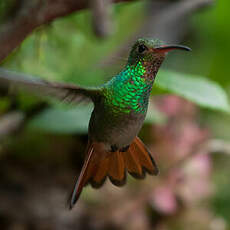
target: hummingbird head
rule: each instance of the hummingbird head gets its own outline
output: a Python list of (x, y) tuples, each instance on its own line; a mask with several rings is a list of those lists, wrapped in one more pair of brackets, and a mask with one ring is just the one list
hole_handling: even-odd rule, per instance
[(164, 59), (167, 53), (173, 50), (178, 49), (182, 50), (191, 51), (192, 50), (188, 47), (179, 45), (165, 45), (162, 41), (155, 39), (154, 39), (141, 38), (136, 41), (131, 50), (128, 62), (129, 65), (136, 65), (140, 63), (145, 67), (150, 67), (150, 70), (157, 71)]

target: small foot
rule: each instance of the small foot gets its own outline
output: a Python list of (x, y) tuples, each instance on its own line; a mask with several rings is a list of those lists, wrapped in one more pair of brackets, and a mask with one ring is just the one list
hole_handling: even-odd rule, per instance
[(129, 148), (129, 144), (128, 146), (124, 147), (121, 149), (120, 148), (120, 152), (127, 152)]
[(115, 145), (111, 145), (111, 152), (115, 152), (118, 151), (118, 147)]

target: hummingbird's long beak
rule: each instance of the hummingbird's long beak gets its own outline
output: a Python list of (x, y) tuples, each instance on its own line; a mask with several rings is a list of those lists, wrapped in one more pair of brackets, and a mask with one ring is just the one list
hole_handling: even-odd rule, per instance
[(180, 45), (162, 45), (164, 46), (156, 47), (155, 49), (156, 51), (165, 53), (176, 49), (188, 51), (191, 51), (192, 49), (186, 46)]

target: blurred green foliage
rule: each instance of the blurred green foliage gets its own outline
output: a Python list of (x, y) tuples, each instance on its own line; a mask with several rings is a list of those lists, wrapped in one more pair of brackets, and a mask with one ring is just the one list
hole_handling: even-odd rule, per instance
[(203, 77), (199, 77), (191, 75), (179, 73), (171, 71), (160, 71), (160, 72), (156, 81), (156, 86), (160, 87), (160, 88), (168, 90), (185, 98), (192, 101), (197, 104), (205, 107), (224, 111), (229, 112), (230, 107), (229, 106), (227, 96), (225, 92), (218, 84)]
[[(23, 72), (30, 73), (52, 80), (57, 80), (74, 82), (78, 84), (91, 85), (98, 85), (104, 82), (114, 74), (114, 67), (110, 66), (110, 70), (104, 68), (99, 68), (98, 65), (105, 60), (109, 53), (115, 52), (119, 44), (125, 41), (125, 38), (130, 37), (140, 24), (142, 20), (142, 15), (144, 4), (140, 2), (118, 5), (114, 7), (114, 20), (117, 24), (115, 26), (116, 32), (109, 39), (103, 40), (97, 39), (92, 32), (90, 11), (84, 11), (56, 21), (50, 25), (42, 27), (38, 30), (23, 43), (18, 52), (5, 63), (6, 67), (16, 69)], [(177, 74), (168, 72), (168, 74), (164, 73), (160, 74), (157, 80), (157, 86), (177, 94), (191, 100), (200, 105), (214, 109), (218, 109), (228, 111), (229, 107), (225, 93), (216, 83), (194, 77), (191, 80), (186, 74)], [(130, 47), (127, 47), (128, 54)], [(126, 25), (129, 25), (128, 29)], [(199, 97), (197, 93), (200, 93)]]
[[(114, 19), (115, 23), (114, 34), (107, 39), (103, 40), (98, 39), (93, 33), (91, 23), (91, 15), (89, 11), (85, 10), (61, 19), (55, 20), (51, 25), (43, 26), (26, 39), (21, 46), (18, 51), (7, 59), (4, 66), (8, 68), (12, 68), (20, 71), (44, 77), (51, 80), (61, 80), (74, 82), (79, 84), (92, 85), (97, 85), (102, 83), (105, 81), (105, 77), (109, 78), (103, 69), (99, 68), (98, 64), (105, 60), (106, 56), (112, 52), (116, 51), (117, 47), (134, 33), (138, 25), (140, 24), (143, 12), (143, 4), (139, 2), (136, 2), (131, 4), (117, 4), (114, 8)], [(128, 52), (130, 47), (126, 48)], [(127, 28), (127, 23), (130, 26)]]
[(29, 128), (34, 129), (40, 129), (40, 130), (54, 133), (59, 134), (75, 134), (73, 133), (83, 134), (87, 133), (89, 118), (90, 120), (90, 115), (92, 111), (92, 106), (80, 106), (80, 105), (75, 108), (49, 108), (45, 110), (36, 117), (30, 121), (28, 129)]
[[(211, 79), (219, 83), (225, 88), (229, 99), (230, 91), (230, 73), (229, 69), (230, 37), (230, 15), (229, 13), (230, 1), (226, 0), (221, 0), (214, 3), (212, 8), (204, 12), (200, 13), (193, 18), (194, 36), (195, 43), (194, 43), (199, 51), (197, 51), (198, 60), (193, 63), (196, 68), (196, 71), (202, 71)], [(220, 151), (215, 158), (215, 173), (213, 175), (213, 180), (216, 186), (215, 189), (215, 196), (212, 203), (215, 210), (216, 214), (224, 217), (226, 221), (230, 224), (230, 198), (229, 194), (230, 186), (229, 180), (230, 176), (229, 166), (230, 160), (228, 155), (223, 156)], [(230, 140), (230, 119), (228, 114), (212, 113), (205, 110), (202, 115), (202, 122), (211, 129), (213, 136), (228, 141)]]

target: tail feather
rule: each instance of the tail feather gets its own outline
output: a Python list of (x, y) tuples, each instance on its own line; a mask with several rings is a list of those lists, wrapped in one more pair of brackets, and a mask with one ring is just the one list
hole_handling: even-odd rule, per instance
[[(107, 172), (109, 168), (109, 158), (106, 158), (102, 161), (101, 162), (100, 166), (97, 170), (93, 178), (93, 181), (91, 182), (92, 184), (94, 180), (95, 181), (97, 185), (98, 183), (98, 185), (103, 181), (104, 181), (107, 175)], [(95, 187), (94, 185), (93, 187)]]
[[(86, 158), (80, 174), (77, 182), (75, 185), (71, 195), (70, 202), (70, 209), (73, 209), (72, 208), (79, 198), (82, 191), (83, 187), (89, 183), (93, 185), (92, 186), (96, 188), (101, 186), (105, 180), (107, 178), (102, 178), (102, 179), (100, 174), (98, 174), (99, 178), (102, 180), (92, 180), (92, 174), (93, 176), (97, 175), (97, 174), (98, 169), (103, 169), (103, 168), (104, 167), (99, 167), (99, 164), (101, 164), (102, 160), (106, 159), (106, 155), (109, 155), (103, 149), (102, 145), (99, 143), (88, 142), (86, 153)], [(104, 171), (102, 170), (102, 175)]]
[(123, 153), (124, 159), (125, 157), (125, 162), (127, 169), (128, 172), (135, 177), (134, 175), (136, 175), (134, 174), (141, 175), (142, 173), (142, 169), (140, 164), (139, 166), (138, 158), (133, 153), (132, 149), (133, 149), (132, 145), (130, 146), (128, 151)]
[(139, 162), (142, 167), (142, 170), (146, 171), (151, 175), (157, 175), (159, 172), (158, 168), (153, 158), (148, 150), (141, 140), (137, 137), (136, 137), (134, 142), (133, 143), (135, 150), (136, 155), (138, 156)]
[(89, 142), (87, 149), (86, 159), (83, 166), (81, 173), (72, 193), (70, 204), (70, 209), (72, 208), (79, 198), (83, 187), (89, 183), (95, 188), (101, 187), (108, 176), (110, 180), (113, 184), (117, 186), (121, 186), (125, 184), (126, 180), (126, 170), (134, 177), (140, 179), (144, 178), (146, 172), (152, 175), (157, 175), (159, 171), (155, 162), (147, 149), (140, 139), (137, 136), (129, 147), (127, 151), (105, 152), (103, 143)]
[(94, 165), (90, 164), (90, 159), (92, 158), (93, 150), (92, 148), (88, 148), (89, 152), (82, 169), (77, 182), (75, 185), (70, 198), (70, 209), (72, 209), (72, 208), (79, 198), (82, 190), (85, 184), (87, 184), (88, 179), (89, 180), (91, 172), (92, 172), (93, 166)]
[(125, 174), (125, 168), (124, 159), (121, 153), (122, 152), (116, 152), (112, 154), (111, 154), (109, 158), (110, 159), (110, 163), (108, 173), (109, 177), (111, 182), (117, 186), (121, 186), (124, 184), (125, 184), (126, 175)]

